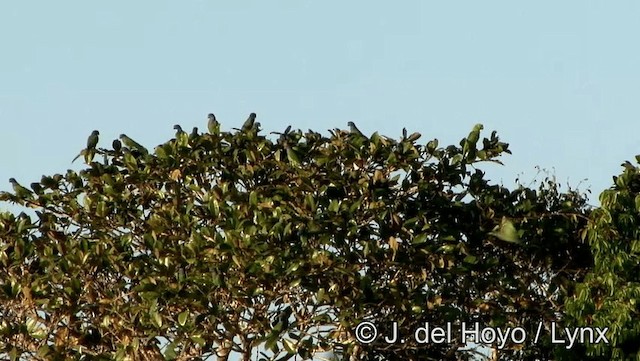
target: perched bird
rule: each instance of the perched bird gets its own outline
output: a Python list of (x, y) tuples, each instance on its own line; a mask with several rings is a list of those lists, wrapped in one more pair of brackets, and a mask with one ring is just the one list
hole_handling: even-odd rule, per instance
[(215, 134), (219, 133), (220, 127), (220, 125), (215, 116), (213, 113), (209, 113), (208, 116), (208, 127), (209, 133), (214, 134)]
[(176, 124), (177, 125), (174, 125), (173, 129), (177, 130), (176, 131), (176, 136), (177, 138), (180, 134), (185, 133), (182, 129), (180, 125)]
[(135, 141), (126, 135), (121, 133), (120, 138), (124, 144), (126, 146), (144, 155), (148, 155), (148, 150), (140, 144)]
[(283, 143), (286, 141), (287, 137), (291, 130), (292, 126), (290, 124), (285, 130), (285, 131), (281, 133), (279, 132), (271, 132), (271, 134), (275, 134), (279, 135), (278, 141), (279, 143)]
[(199, 134), (198, 133), (198, 129), (197, 127), (193, 127), (191, 134), (189, 136), (189, 140), (192, 141), (197, 138)]
[(250, 113), (249, 117), (247, 119), (242, 126), (241, 130), (243, 131), (247, 131), (252, 129), (254, 128), (254, 124), (257, 116), (255, 113)]
[(30, 184), (30, 188), (37, 194), (39, 195), (42, 194), (43, 188), (40, 183), (36, 182), (34, 182)]
[(350, 121), (349, 120), (348, 124), (351, 133), (354, 134), (361, 136), (365, 136), (364, 135), (356, 126), (354, 122)]
[(300, 157), (298, 153), (293, 149), (291, 147), (288, 143), (285, 142), (284, 145), (287, 156), (289, 162), (295, 165), (301, 164), (300, 163)]
[(184, 132), (180, 125), (177, 124), (173, 126), (176, 131), (175, 140), (179, 146), (184, 147), (188, 145), (188, 136), (186, 132)]
[(62, 179), (62, 175), (57, 174), (56, 176), (52, 177), (47, 176), (43, 175), (40, 182), (44, 187), (54, 190), (58, 188), (59, 187), (59, 183)]
[(97, 130), (93, 130), (90, 136), (88, 137), (87, 142), (87, 150), (95, 149), (98, 143), (99, 139), (99, 131)]
[(17, 196), (21, 198), (31, 198), (32, 196), (32, 192), (18, 183), (15, 178), (10, 178), (9, 181), (12, 185), (14, 191), (16, 195)]
[(93, 130), (87, 140), (87, 147), (76, 156), (72, 161), (73, 162), (78, 158), (83, 155), (85, 156), (85, 160), (88, 164), (92, 160), (95, 154), (95, 150), (99, 140), (99, 130)]
[(117, 153), (121, 152), (122, 144), (118, 139), (114, 139), (112, 143), (113, 150)]

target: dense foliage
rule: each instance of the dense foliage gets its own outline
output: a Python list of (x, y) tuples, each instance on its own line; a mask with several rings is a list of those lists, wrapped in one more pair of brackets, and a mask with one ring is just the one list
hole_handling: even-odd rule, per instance
[[(586, 349), (579, 348), (572, 354), (550, 341), (551, 323), (579, 322), (564, 317), (564, 302), (570, 300), (617, 303), (639, 293), (631, 278), (605, 278), (601, 285), (615, 289), (623, 280), (627, 286), (607, 298), (593, 298), (574, 286), (592, 271), (586, 282), (594, 287), (600, 271), (611, 275), (637, 267), (636, 255), (611, 261), (607, 240), (612, 232), (634, 241), (637, 198), (626, 190), (607, 196), (588, 230), (590, 211), (584, 195), (572, 189), (561, 193), (559, 185), (549, 178), (536, 189), (522, 186), (511, 189), (491, 183), (479, 167), (508, 153), (508, 144), (500, 141), (495, 132), (482, 140), (479, 124), (459, 144), (441, 147), (436, 139), (420, 143), (420, 133), (404, 134), (398, 139), (360, 133), (352, 124), (351, 131), (333, 130), (330, 135), (288, 129), (274, 139), (262, 134), (254, 115), (238, 131), (224, 132), (212, 116), (207, 133), (187, 133), (177, 126), (176, 137), (150, 151), (124, 135), (108, 149), (97, 147), (92, 137), (83, 153), (87, 165), (83, 170), (45, 176), (29, 190), (13, 180), (14, 192), (1, 194), (0, 199), (30, 208), (21, 214), (0, 213), (0, 347), (11, 359), (103, 359), (132, 360), (228, 358), (233, 353), (245, 360), (311, 358), (314, 353), (331, 350), (337, 358), (371, 360), (466, 360), (480, 352), (464, 342), (418, 344), (409, 336), (426, 322), (437, 326), (475, 322), (503, 329), (519, 326), (527, 330), (527, 342), (490, 345), (501, 360), (570, 358)], [(356, 325), (369, 320), (379, 326), (380, 334), (388, 335), (393, 320), (407, 341), (387, 344), (380, 337), (370, 344), (355, 340)], [(632, 307), (594, 318), (594, 322), (624, 314), (623, 328), (634, 323)], [(540, 324), (546, 330), (540, 340), (530, 340)], [(615, 251), (637, 250), (636, 240)], [(585, 238), (586, 234), (596, 250), (595, 263)], [(572, 301), (573, 310), (584, 309), (578, 301)]]
[[(593, 251), (594, 267), (582, 283), (578, 284), (576, 296), (567, 303), (567, 313), (574, 318), (575, 327), (609, 327), (609, 331), (611, 344), (599, 343), (589, 346), (589, 354), (604, 360), (615, 359), (640, 359), (640, 256), (640, 168), (627, 161), (621, 165), (625, 168), (622, 174), (613, 177), (614, 185), (600, 195), (601, 207), (593, 211), (592, 218), (586, 235)], [(640, 156), (636, 156), (636, 160), (640, 163)]]

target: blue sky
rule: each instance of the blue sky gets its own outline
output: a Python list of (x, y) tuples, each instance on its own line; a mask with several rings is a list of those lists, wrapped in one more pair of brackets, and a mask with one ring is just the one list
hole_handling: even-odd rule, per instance
[(232, 1), (127, 1), (93, 2), (5, 1), (0, 6), (0, 190), (10, 189), (9, 176), (26, 185), (46, 175), (82, 166), (70, 161), (84, 147), (88, 134), (94, 129), (100, 130), (102, 147), (122, 132), (151, 148), (173, 136), (173, 124), (206, 129), (206, 113), (215, 112), (225, 129), (240, 125), (250, 112), (255, 112), (266, 131), (283, 130), (286, 126), (323, 131), (354, 121), (364, 131), (399, 137), (402, 128), (423, 133), (422, 142), (437, 137), (442, 145), (455, 144), (478, 122), (485, 124), (485, 136), (494, 130), (512, 147), (513, 155), (505, 157), (505, 167), (488, 167), (491, 179), (510, 185), (521, 172), (525, 181), (534, 177), (536, 165), (554, 170), (559, 181), (577, 185), (581, 180), (593, 190), (592, 203), (597, 203), (597, 194), (611, 184), (611, 177), (620, 172), (620, 163), (640, 153), (640, 50), (636, 44), (640, 28), (638, 2), (546, 1), (525, 4), (511, 1), (474, 2), (378, 1)]

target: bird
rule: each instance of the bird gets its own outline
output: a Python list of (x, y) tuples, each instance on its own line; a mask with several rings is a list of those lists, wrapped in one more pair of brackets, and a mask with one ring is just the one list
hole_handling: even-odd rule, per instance
[(99, 139), (99, 131), (97, 130), (93, 130), (90, 136), (88, 137), (87, 142), (87, 150), (95, 149), (98, 143)]
[(112, 143), (113, 150), (117, 153), (121, 152), (122, 144), (118, 139), (114, 139)]
[(32, 196), (32, 192), (18, 183), (15, 178), (10, 178), (9, 181), (12, 185), (14, 191), (16, 195), (17, 196), (21, 198), (31, 198)]
[(94, 129), (87, 139), (87, 144), (86, 149), (82, 150), (72, 161), (73, 162), (78, 158), (83, 155), (85, 156), (85, 160), (88, 164), (92, 160), (95, 154), (95, 150), (99, 140), (99, 131)]
[(43, 175), (40, 182), (44, 187), (54, 190), (58, 188), (59, 186), (60, 181), (62, 180), (63, 176), (59, 174), (56, 174), (56, 175), (52, 177)]
[(135, 141), (126, 135), (121, 133), (120, 138), (124, 144), (126, 146), (144, 155), (148, 155), (148, 150), (140, 144)]
[(199, 134), (198, 133), (198, 129), (197, 127), (193, 127), (191, 134), (189, 136), (189, 140), (192, 141), (197, 138)]
[(174, 125), (173, 129), (177, 130), (176, 131), (176, 136), (177, 138), (180, 134), (185, 133), (182, 129), (180, 125), (176, 124), (177, 125)]
[(188, 136), (186, 132), (184, 132), (180, 125), (176, 124), (173, 128), (176, 130), (175, 139), (178, 145), (182, 147), (186, 147), (188, 144)]
[(250, 114), (247, 119), (242, 126), (241, 130), (243, 131), (247, 131), (252, 129), (254, 128), (254, 124), (257, 116), (256, 113), (250, 113)]
[(34, 182), (30, 184), (30, 188), (34, 191), (34, 193), (38, 194), (42, 194), (43, 189), (42, 185), (38, 182)]
[(208, 129), (211, 134), (215, 134), (219, 133), (220, 127), (220, 125), (215, 116), (213, 113), (209, 113), (208, 116)]
[(350, 121), (349, 120), (348, 124), (351, 133), (354, 134), (362, 136), (364, 136), (364, 135), (356, 126), (354, 122)]
[(291, 130), (292, 126), (290, 125), (284, 130), (285, 131), (281, 133), (279, 132), (272, 132), (269, 134), (275, 134), (283, 136), (283, 135), (286, 136)]
[(275, 134), (279, 135), (278, 142), (281, 143), (281, 144), (286, 142), (287, 138), (287, 137), (291, 131), (292, 126), (290, 124), (282, 133), (278, 132), (271, 132), (271, 134)]
[(292, 150), (291, 146), (287, 143), (285, 141), (284, 146), (289, 162), (295, 165), (300, 164), (300, 157), (297, 152), (293, 149)]

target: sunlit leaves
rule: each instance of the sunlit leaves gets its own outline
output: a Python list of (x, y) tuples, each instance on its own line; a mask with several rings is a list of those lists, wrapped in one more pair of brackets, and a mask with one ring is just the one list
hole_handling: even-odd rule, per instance
[[(345, 332), (317, 332), (320, 327), (353, 329), (359, 320), (399, 321), (405, 332), (426, 321), (464, 320), (479, 317), (488, 322), (522, 322), (511, 310), (521, 307), (523, 297), (540, 309), (551, 309), (557, 296), (536, 294), (530, 287), (544, 273), (561, 271), (573, 278), (573, 252), (580, 233), (584, 203), (580, 195), (559, 193), (554, 182), (539, 191), (523, 188), (512, 191), (489, 183), (479, 169), (483, 161), (496, 162), (509, 148), (494, 134), (481, 140), (482, 125), (476, 125), (459, 146), (440, 147), (437, 138), (422, 144), (420, 134), (405, 132), (398, 140), (375, 133), (369, 137), (341, 130), (333, 130), (331, 136), (288, 129), (272, 140), (254, 126), (226, 133), (215, 120), (207, 134), (181, 132), (149, 153), (143, 146), (123, 134), (121, 150), (96, 149), (96, 159), (81, 171), (42, 177), (39, 186), (3, 194), (1, 199), (34, 208), (39, 217), (7, 214), (0, 216), (1, 301), (18, 314), (35, 304), (45, 320), (40, 326), (46, 333), (33, 332), (29, 339), (0, 336), (0, 346), (21, 343), (22, 350), (37, 352), (45, 336), (52, 344), (46, 352), (76, 358), (80, 346), (111, 359), (141, 358), (154, 359), (212, 355), (216, 345), (242, 341), (232, 348), (248, 352), (257, 346), (276, 352), (263, 357), (275, 359), (298, 355), (305, 357), (326, 348), (386, 359), (442, 358), (448, 350), (438, 345), (401, 344), (355, 348), (355, 341)], [(95, 330), (74, 338), (74, 347), (60, 341), (64, 332), (57, 320), (65, 320), (72, 331)], [(24, 317), (2, 320), (10, 327), (23, 327)], [(627, 216), (615, 218), (622, 224), (634, 224)], [(166, 340), (164, 350), (158, 350), (157, 336)], [(527, 318), (550, 317), (542, 312)], [(508, 244), (522, 238), (519, 248)]]

